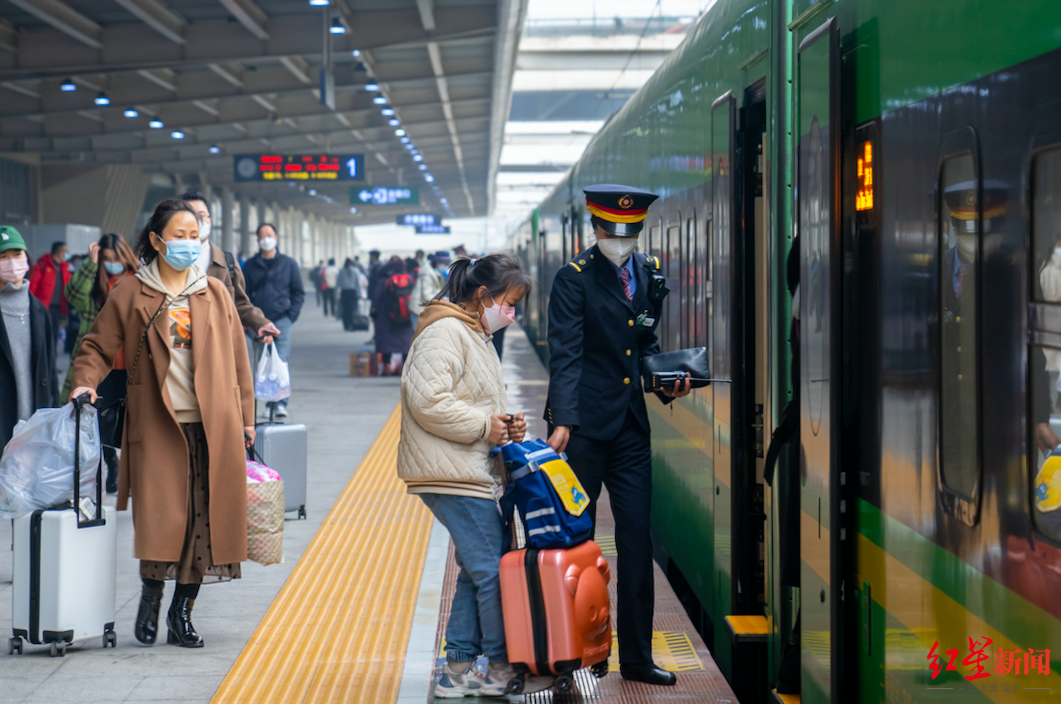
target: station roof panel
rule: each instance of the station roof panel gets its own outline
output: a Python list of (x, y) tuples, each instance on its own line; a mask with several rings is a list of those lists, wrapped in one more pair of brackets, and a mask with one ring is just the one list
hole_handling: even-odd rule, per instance
[[(367, 186), (426, 186), (424, 175), (394, 131), (403, 127), (456, 216), (484, 215), (490, 210), (504, 124), (511, 100), (512, 74), (527, 0), (332, 0), (327, 8), (312, 7), (306, 0), (9, 0), (0, 7), (0, 151), (38, 155), (42, 165), (135, 163), (150, 172), (178, 175), (183, 183), (257, 190), (256, 197), (296, 198), (303, 190), (283, 183), (235, 184), (232, 156), (247, 153), (364, 153)], [(365, 209), (351, 216), (347, 202), (348, 183), (313, 184), (336, 203), (307, 198), (304, 205), (330, 219), (358, 224), (393, 219), (396, 208)], [(334, 110), (320, 100), (320, 73), (326, 68), (334, 80)], [(346, 31), (338, 35), (323, 31), (334, 23)], [(425, 188), (426, 198), (435, 198), (433, 188)]]

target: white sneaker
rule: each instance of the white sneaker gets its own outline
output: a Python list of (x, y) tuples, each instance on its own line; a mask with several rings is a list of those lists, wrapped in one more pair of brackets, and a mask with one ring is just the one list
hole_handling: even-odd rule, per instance
[(473, 666), (468, 667), (463, 673), (457, 673), (452, 670), (448, 662), (442, 669), (434, 689), (434, 697), (439, 698), (462, 698), (466, 696), (477, 696), (486, 695), (483, 690), (485, 676)]
[(288, 412), (286, 406), (282, 405), (277, 405), (274, 416), (277, 418), (288, 418)]

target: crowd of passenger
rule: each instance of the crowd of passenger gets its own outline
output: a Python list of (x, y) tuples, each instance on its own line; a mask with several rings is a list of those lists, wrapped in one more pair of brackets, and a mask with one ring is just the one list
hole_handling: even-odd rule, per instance
[[(370, 341), (380, 362), (380, 374), (386, 376), (400, 376), (411, 346), (419, 317), (429, 302), (441, 294), (448, 280), (450, 268), (455, 259), (466, 258), (473, 261), (478, 257), (468, 255), (462, 245), (452, 251), (438, 251), (432, 254), (417, 249), (413, 257), (403, 258), (395, 254), (383, 261), (379, 250), (369, 251), (367, 266), (362, 264), (359, 257), (347, 258), (340, 267), (335, 259), (321, 260), (308, 274), (315, 293), (318, 307), (323, 307), (324, 314), (341, 321), (345, 330), (354, 332), (372, 329), (374, 335)], [(499, 357), (503, 348), (503, 330), (494, 337), (494, 344)]]

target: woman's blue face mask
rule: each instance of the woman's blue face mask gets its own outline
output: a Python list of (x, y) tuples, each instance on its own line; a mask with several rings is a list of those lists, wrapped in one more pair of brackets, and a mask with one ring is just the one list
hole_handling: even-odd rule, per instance
[(118, 276), (125, 272), (125, 265), (120, 262), (108, 262), (104, 262), (104, 267), (108, 274), (112, 276)]
[(178, 271), (184, 271), (196, 262), (201, 251), (201, 242), (197, 239), (191, 239), (164, 241), (160, 239), (166, 249), (165, 253), (160, 253), (164, 260), (174, 269)]

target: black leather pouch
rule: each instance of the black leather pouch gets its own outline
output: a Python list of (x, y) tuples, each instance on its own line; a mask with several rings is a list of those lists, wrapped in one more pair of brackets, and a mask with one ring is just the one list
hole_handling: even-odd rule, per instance
[(642, 379), (645, 392), (659, 392), (662, 388), (673, 389), (677, 381), (683, 381), (688, 373), (692, 388), (699, 388), (710, 384), (709, 359), (706, 346), (656, 354), (642, 359)]

